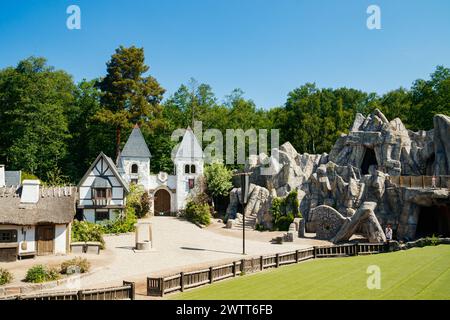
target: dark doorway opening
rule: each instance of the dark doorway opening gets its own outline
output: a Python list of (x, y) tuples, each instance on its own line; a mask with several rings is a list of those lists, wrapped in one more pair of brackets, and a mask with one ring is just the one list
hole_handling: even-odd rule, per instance
[(365, 151), (364, 157), (361, 166), (361, 173), (364, 175), (369, 173), (369, 170), (370, 166), (374, 165), (376, 166), (378, 165), (376, 157), (375, 152), (374, 150), (370, 148), (366, 148)]
[(421, 207), (416, 231), (416, 238), (428, 237), (433, 235), (441, 237), (450, 237), (450, 209), (449, 205), (440, 205), (442, 206)]
[(434, 167), (435, 159), (435, 155), (434, 153), (427, 159), (426, 164), (426, 170), (425, 175), (429, 176), (433, 176), (434, 174)]

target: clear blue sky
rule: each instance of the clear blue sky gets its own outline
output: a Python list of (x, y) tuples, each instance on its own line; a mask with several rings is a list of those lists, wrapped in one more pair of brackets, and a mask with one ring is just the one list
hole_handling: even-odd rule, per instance
[[(98, 77), (105, 74), (105, 63), (119, 45), (134, 45), (144, 47), (151, 74), (167, 89), (166, 97), (191, 78), (210, 84), (220, 100), (235, 88), (240, 88), (260, 107), (270, 107), (283, 104), (289, 91), (307, 82), (316, 82), (319, 87), (336, 87), (347, 86), (380, 93), (403, 86), (409, 88), (413, 80), (427, 77), (438, 64), (450, 66), (450, 0), (415, 0), (238, 0), (86, 0), (79, 1), (51, 0), (0, 0), (0, 68), (16, 64), (20, 60), (31, 55), (47, 57), (49, 63), (72, 74), (76, 81)], [(66, 26), (66, 9), (71, 3), (81, 7), (82, 30), (68, 30)], [(381, 6), (382, 31), (366, 29), (367, 8), (371, 3)]]

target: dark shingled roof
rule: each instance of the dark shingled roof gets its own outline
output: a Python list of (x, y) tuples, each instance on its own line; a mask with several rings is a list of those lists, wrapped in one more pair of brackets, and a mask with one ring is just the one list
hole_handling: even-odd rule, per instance
[(25, 225), (48, 224), (65, 224), (70, 223), (73, 219), (75, 214), (76, 188), (70, 187), (41, 188), (39, 200), (37, 204), (20, 204), (21, 188), (8, 187), (0, 188), (0, 224)]
[(139, 126), (136, 125), (133, 129), (121, 153), (121, 157), (137, 157), (148, 158), (152, 156), (145, 141)]

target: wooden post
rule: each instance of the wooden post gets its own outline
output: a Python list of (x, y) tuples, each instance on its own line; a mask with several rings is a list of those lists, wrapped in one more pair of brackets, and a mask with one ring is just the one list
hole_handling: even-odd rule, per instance
[(182, 293), (184, 290), (184, 272), (180, 272), (180, 286), (181, 288), (180, 289)]
[(83, 297), (83, 291), (81, 290), (80, 289), (77, 293), (77, 300), (84, 300)]
[(260, 259), (260, 270), (262, 271), (264, 268), (263, 263), (264, 259), (263, 261), (263, 257), (261, 254)]
[(421, 178), (422, 176), (422, 189), (426, 188), (425, 187), (425, 184), (424, 177), (422, 174)]
[(297, 264), (299, 261), (299, 251), (298, 248), (295, 252), (295, 258)]
[(359, 247), (357, 243), (355, 243), (355, 255), (358, 255), (359, 253)]
[(136, 283), (132, 282), (123, 281), (123, 284), (124, 286), (129, 285), (131, 286), (130, 291), (130, 300), (135, 300), (135, 284)]
[(315, 260), (316, 258), (316, 254), (317, 256), (316, 252), (317, 248), (315, 245), (313, 248), (313, 254)]
[(236, 261), (233, 261), (233, 277), (236, 277), (237, 273), (236, 266)]
[(164, 278), (159, 278), (159, 282), (160, 296), (163, 297), (164, 295)]
[(245, 261), (243, 258), (241, 261), (241, 273), (244, 273), (245, 271)]
[(279, 266), (279, 255), (277, 252), (276, 257), (276, 268), (280, 267)]
[(209, 270), (209, 276), (210, 284), (214, 283), (213, 282), (213, 267), (210, 267)]

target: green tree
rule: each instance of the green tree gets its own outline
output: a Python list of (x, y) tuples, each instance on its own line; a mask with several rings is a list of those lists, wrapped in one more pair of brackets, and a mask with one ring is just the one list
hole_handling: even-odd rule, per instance
[(120, 46), (107, 64), (107, 74), (97, 85), (102, 92), (101, 99), (102, 109), (96, 113), (96, 118), (101, 122), (114, 125), (116, 132), (116, 142), (115, 146), (117, 158), (120, 152), (121, 134), (122, 129), (130, 127), (132, 123), (138, 123), (142, 126), (144, 125), (154, 129), (158, 126), (161, 110), (160, 103), (163, 97), (165, 91), (159, 84), (156, 79), (151, 76), (143, 76), (150, 69), (144, 62), (144, 52), (143, 48), (137, 48), (133, 46), (128, 48)]
[(75, 89), (71, 76), (64, 72), (47, 65), (44, 58), (31, 57), (19, 62), (15, 68), (10, 67), (0, 71), (0, 128), (0, 162), (6, 163), (10, 169), (24, 170), (45, 179), (49, 172), (56, 172), (62, 166), (68, 150), (66, 141), (70, 138), (66, 113), (73, 104), (73, 93)]
[(221, 196), (224, 197), (229, 195), (229, 192), (232, 188), (232, 182), (231, 182), (233, 174), (231, 170), (227, 169), (227, 168), (223, 163), (219, 162), (215, 162), (206, 166), (204, 170), (204, 174), (206, 179), (207, 191), (211, 197), (217, 197)]

